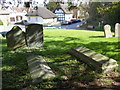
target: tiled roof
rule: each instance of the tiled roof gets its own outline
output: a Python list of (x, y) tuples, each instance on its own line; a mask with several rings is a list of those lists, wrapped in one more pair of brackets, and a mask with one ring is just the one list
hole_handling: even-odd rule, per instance
[(21, 7), (11, 7), (7, 9), (0, 9), (0, 15), (5, 15), (10, 14), (10, 12), (22, 13), (22, 12), (26, 11), (27, 13), (27, 8)]
[(0, 10), (0, 15), (9, 15), (9, 12), (6, 10)]
[(71, 14), (72, 12), (68, 10), (68, 4), (59, 4), (53, 12), (57, 9), (62, 9), (63, 10), (65, 14)]
[(20, 12), (27, 11), (27, 8), (23, 7), (11, 7), (10, 9), (13, 11)]
[(58, 17), (56, 15), (46, 8), (44, 7), (38, 7), (38, 9), (36, 10), (31, 10), (25, 15), (28, 16), (39, 16), (45, 19), (53, 18)]

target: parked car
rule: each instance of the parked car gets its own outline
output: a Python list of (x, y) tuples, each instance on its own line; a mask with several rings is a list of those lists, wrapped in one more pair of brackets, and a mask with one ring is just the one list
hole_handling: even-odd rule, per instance
[(66, 20), (62, 22), (62, 25), (67, 25), (71, 24), (71, 22)]
[(76, 23), (78, 21), (75, 19), (71, 19), (72, 24), (73, 23)]
[(79, 19), (71, 19), (71, 23), (81, 22), (81, 20)]
[(0, 34), (4, 37), (6, 37), (7, 32), (0, 32)]
[(23, 25), (28, 25), (29, 24), (27, 20), (23, 20), (19, 22), (14, 23), (16, 24)]
[(80, 19), (76, 19), (77, 22), (81, 22), (81, 20)]

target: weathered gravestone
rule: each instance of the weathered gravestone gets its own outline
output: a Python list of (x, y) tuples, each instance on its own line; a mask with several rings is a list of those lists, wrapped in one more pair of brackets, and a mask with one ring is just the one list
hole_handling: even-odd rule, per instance
[(105, 25), (104, 28), (104, 33), (106, 37), (107, 38), (112, 37), (111, 28), (111, 26), (109, 25)]
[(39, 47), (43, 46), (43, 25), (39, 24), (30, 24), (26, 26), (26, 36), (27, 46), (30, 47)]
[(85, 47), (80, 46), (78, 47), (74, 47), (70, 49), (69, 53), (78, 59), (79, 59), (86, 63), (95, 67), (95, 69), (99, 71), (100, 72), (101, 72), (105, 73), (110, 72), (114, 70), (118, 67), (117, 61), (108, 57), (105, 56), (101, 54), (99, 54)]
[(116, 23), (115, 28), (115, 37), (120, 37), (120, 24), (118, 23)]
[(48, 66), (46, 62), (43, 58), (44, 57), (37, 55), (33, 55), (35, 56), (31, 56), (27, 58), (28, 66), (30, 71), (31, 77), (33, 80), (32, 81), (33, 83), (37, 83), (44, 79), (48, 79), (56, 77), (55, 76), (55, 75), (52, 71), (50, 67)]
[(6, 35), (7, 43), (7, 47), (13, 50), (17, 49), (18, 48), (26, 46), (25, 35), (25, 34), (19, 26), (14, 26), (9, 32), (8, 31)]

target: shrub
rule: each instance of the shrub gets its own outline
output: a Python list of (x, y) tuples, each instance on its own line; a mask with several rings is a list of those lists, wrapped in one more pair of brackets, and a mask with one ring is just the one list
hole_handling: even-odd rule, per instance
[(3, 25), (3, 23), (1, 19), (0, 21), (0, 25)]

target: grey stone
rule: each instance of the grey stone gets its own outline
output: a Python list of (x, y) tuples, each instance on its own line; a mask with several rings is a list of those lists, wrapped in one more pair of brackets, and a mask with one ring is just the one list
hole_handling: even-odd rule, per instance
[(44, 79), (48, 79), (56, 77), (55, 76), (55, 75), (52, 71), (50, 67), (48, 66), (46, 62), (43, 58), (44, 57), (37, 55), (33, 55), (35, 56), (31, 56), (27, 58), (28, 66), (30, 71), (31, 77), (33, 80), (32, 81), (33, 83), (37, 83)]
[(115, 28), (115, 37), (120, 37), (120, 24), (118, 23), (116, 23)]
[(43, 25), (37, 24), (30, 24), (26, 26), (26, 36), (27, 46), (30, 47), (39, 47), (43, 46), (43, 42), (44, 44), (43, 39)]
[(100, 72), (104, 72), (105, 73), (115, 70), (118, 66), (117, 62), (115, 61), (117, 60), (112, 59), (101, 54), (96, 53), (96, 52), (89, 49), (85, 47), (79, 46), (81, 47), (73, 47), (69, 52), (70, 54), (83, 61), (84, 62), (93, 66)]
[(25, 35), (25, 34), (19, 26), (14, 26), (9, 32), (8, 31), (6, 35), (7, 43), (7, 47), (13, 50), (14, 50), (21, 47), (25, 47), (26, 46)]
[(107, 38), (112, 37), (111, 28), (111, 26), (109, 25), (105, 25), (104, 28), (105, 37)]

